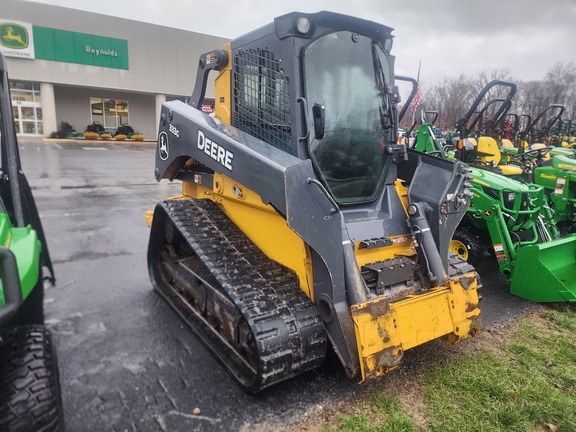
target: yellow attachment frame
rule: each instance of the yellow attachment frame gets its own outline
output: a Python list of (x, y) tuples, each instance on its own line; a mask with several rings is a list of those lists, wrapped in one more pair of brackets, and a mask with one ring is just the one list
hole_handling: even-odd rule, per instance
[(478, 307), (477, 280), (473, 272), (449, 280), (446, 286), (409, 296), (402, 300), (389, 302), (384, 298), (374, 299), (362, 304), (353, 305), (350, 310), (354, 323), (360, 362), (362, 381), (374, 378), (384, 374), (397, 366), (406, 350), (443, 336), (445, 342), (453, 344), (477, 334), (480, 330), (480, 311)]

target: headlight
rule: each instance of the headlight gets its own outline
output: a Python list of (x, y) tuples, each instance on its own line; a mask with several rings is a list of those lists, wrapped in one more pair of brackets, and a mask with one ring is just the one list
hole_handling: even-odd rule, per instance
[(384, 50), (388, 52), (390, 52), (392, 48), (393, 44), (393, 38), (394, 37), (390, 36), (386, 38), (384, 42)]
[(297, 18), (297, 22), (296, 27), (298, 32), (305, 35), (309, 32), (311, 28), (311, 24), (310, 20), (306, 17), (301, 17)]

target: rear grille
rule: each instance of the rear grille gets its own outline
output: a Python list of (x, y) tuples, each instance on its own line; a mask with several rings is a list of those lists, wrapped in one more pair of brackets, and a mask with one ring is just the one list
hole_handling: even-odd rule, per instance
[(233, 126), (282, 150), (291, 153), (292, 149), (291, 140), (289, 84), (288, 79), (280, 67), (280, 62), (274, 59), (273, 53), (266, 49), (249, 49), (239, 51), (234, 58), (234, 101)]

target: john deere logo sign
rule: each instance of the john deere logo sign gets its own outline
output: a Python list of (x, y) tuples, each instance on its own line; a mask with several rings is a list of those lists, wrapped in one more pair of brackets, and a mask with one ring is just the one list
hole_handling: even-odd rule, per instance
[(29, 41), (29, 37), (26, 28), (21, 26), (17, 24), (0, 24), (1, 44), (8, 48), (19, 49), (24, 49), (28, 47)]
[(32, 24), (0, 19), (0, 48), (6, 57), (7, 56), (34, 59), (34, 53), (32, 37)]

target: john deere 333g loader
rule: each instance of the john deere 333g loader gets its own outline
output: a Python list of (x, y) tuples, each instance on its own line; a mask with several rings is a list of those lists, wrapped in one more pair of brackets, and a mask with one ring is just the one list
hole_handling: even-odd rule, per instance
[[(448, 254), (449, 240), (469, 205), (468, 171), (465, 165), (414, 152), (396, 143), (398, 95), (394, 82), (391, 29), (379, 24), (328, 12), (313, 14), (290, 13), (201, 57), (195, 87), (189, 104), (174, 100), (162, 106), (156, 160), (156, 178), (182, 181), (182, 195), (157, 204), (152, 219), (148, 255), (150, 275), (155, 289), (169, 302), (245, 389), (254, 392), (320, 366), (330, 342), (349, 376), (364, 381), (396, 368), (406, 350), (440, 337), (453, 344), (479, 332), (478, 280), (472, 266)], [(215, 71), (215, 117), (200, 111), (210, 71)]]

